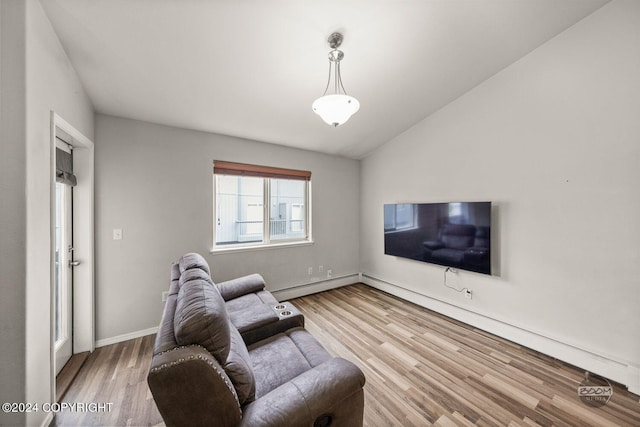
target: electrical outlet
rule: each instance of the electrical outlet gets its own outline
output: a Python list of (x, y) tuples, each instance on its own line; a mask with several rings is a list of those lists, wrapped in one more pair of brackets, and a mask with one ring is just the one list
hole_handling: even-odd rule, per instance
[(313, 267), (309, 267), (308, 270), (308, 275), (312, 275), (313, 273)]
[(169, 291), (163, 291), (161, 295), (161, 298), (162, 302), (166, 302), (168, 298)]
[(464, 292), (466, 298), (468, 299), (472, 299), (472, 291), (469, 289), (465, 289)]
[(122, 229), (113, 229), (113, 240), (122, 240), (123, 236), (123, 234)]
[(327, 271), (327, 278), (332, 278), (332, 271), (333, 270), (329, 269)]

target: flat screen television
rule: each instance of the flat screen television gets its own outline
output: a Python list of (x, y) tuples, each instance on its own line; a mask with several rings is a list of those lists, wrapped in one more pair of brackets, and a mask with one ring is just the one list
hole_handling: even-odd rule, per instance
[(452, 202), (450, 203), (389, 204), (384, 204), (384, 232), (385, 254), (491, 275), (491, 202)]

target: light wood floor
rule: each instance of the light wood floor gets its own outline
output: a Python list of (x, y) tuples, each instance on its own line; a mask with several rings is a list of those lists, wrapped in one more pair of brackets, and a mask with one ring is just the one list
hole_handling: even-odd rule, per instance
[(53, 423), (56, 426), (143, 426), (164, 425), (146, 382), (146, 378), (150, 364), (155, 336), (152, 335), (96, 349), (87, 359), (63, 398), (62, 402), (73, 403), (93, 403), (104, 404), (111, 403), (109, 411), (88, 412), (65, 410), (57, 413)]
[(367, 379), (365, 390), (365, 426), (422, 426), (431, 424), (442, 426), (516, 426), (520, 425), (623, 426), (640, 426), (640, 398), (615, 384), (613, 398), (605, 407), (591, 408), (583, 404), (577, 396), (577, 387), (584, 378), (584, 371), (405, 301), (360, 284), (298, 299), (293, 302), (305, 316), (307, 329), (332, 353), (353, 361), (363, 370)]
[[(305, 316), (307, 328), (331, 353), (351, 360), (363, 370), (367, 379), (365, 390), (365, 426), (533, 426), (640, 426), (640, 398), (615, 384), (613, 397), (606, 406), (598, 408), (587, 407), (577, 398), (577, 387), (585, 375), (581, 370), (366, 286), (358, 284), (297, 299), (293, 302)], [(56, 415), (55, 426), (79, 425), (163, 425), (145, 381), (155, 337), (149, 336), (97, 349), (90, 356), (64, 398), (64, 402), (112, 402), (112, 411), (96, 414), (63, 412)]]

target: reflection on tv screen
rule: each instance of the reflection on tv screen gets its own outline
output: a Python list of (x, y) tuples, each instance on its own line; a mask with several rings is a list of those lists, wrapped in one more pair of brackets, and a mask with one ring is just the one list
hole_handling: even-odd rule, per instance
[(401, 204), (384, 204), (385, 254), (487, 274), (491, 274), (491, 202), (453, 202), (447, 203)]

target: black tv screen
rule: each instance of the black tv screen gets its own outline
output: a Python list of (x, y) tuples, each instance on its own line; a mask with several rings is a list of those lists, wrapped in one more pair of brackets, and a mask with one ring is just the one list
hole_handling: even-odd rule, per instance
[(448, 203), (395, 204), (384, 204), (384, 220), (385, 254), (491, 275), (491, 202), (452, 202)]

